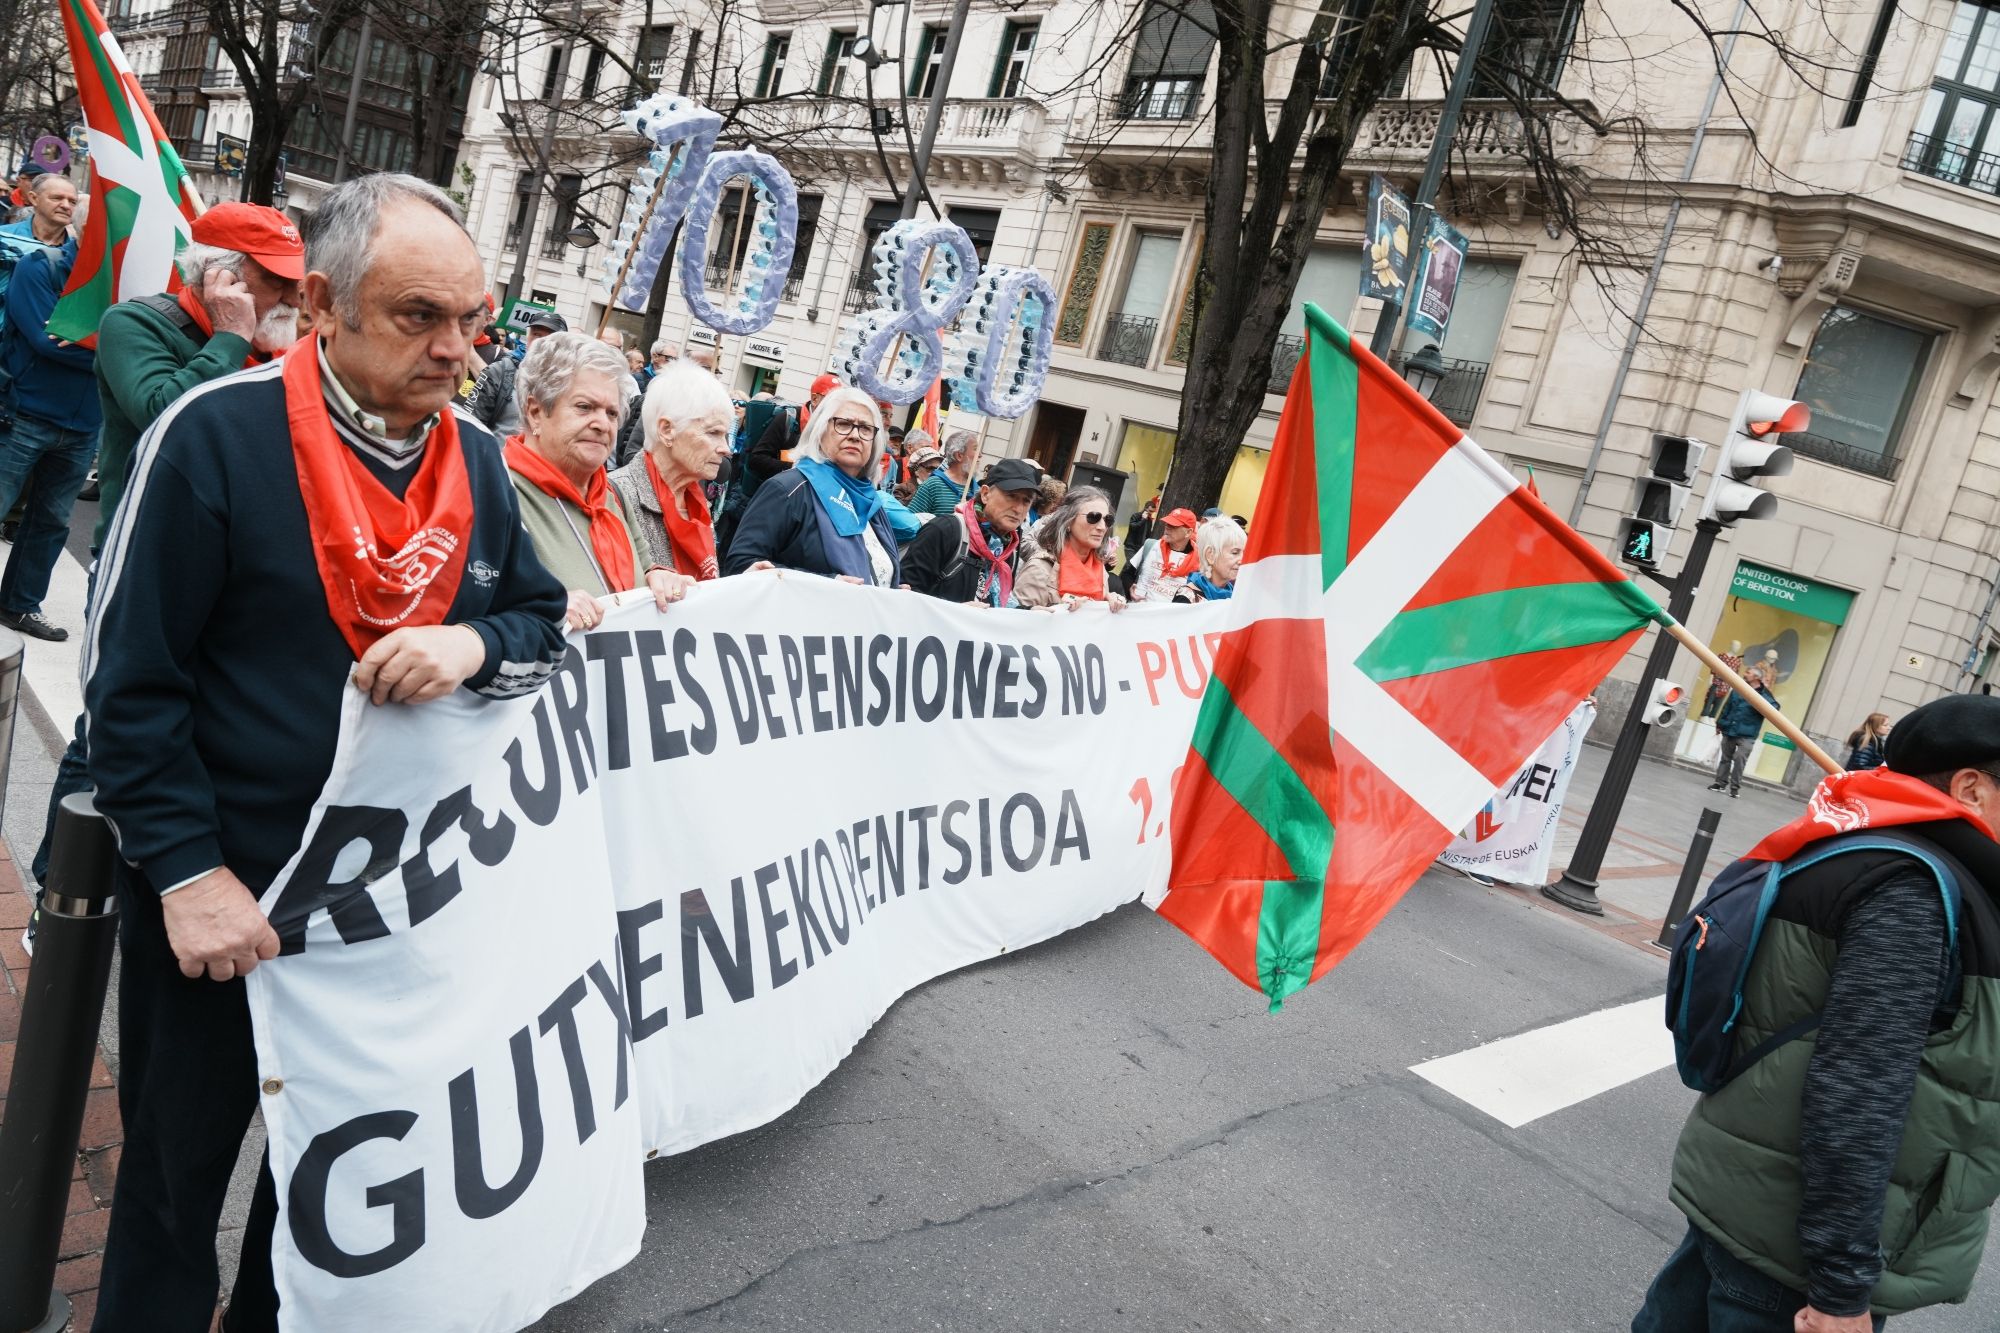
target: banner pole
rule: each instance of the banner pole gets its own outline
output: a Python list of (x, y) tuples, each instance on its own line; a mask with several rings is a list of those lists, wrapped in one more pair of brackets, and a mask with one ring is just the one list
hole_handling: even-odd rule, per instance
[[(669, 169), (663, 169), (650, 197), (645, 212), (625, 254), (605, 307), (597, 333), (599, 337), (610, 327), (612, 314), (619, 309), (618, 299), (649, 224), (671, 180)], [(672, 167), (674, 158), (672, 153), (667, 153), (668, 168)], [(662, 267), (667, 267), (667, 261), (663, 258)], [(656, 274), (655, 283), (661, 279)]]
[(1675, 623), (1665, 627), (1668, 633), (1703, 663), (1719, 679), (1724, 681), (1750, 704), (1783, 735), (1829, 774), (1843, 771), (1817, 743), (1749, 686), (1743, 678), (1682, 624)]

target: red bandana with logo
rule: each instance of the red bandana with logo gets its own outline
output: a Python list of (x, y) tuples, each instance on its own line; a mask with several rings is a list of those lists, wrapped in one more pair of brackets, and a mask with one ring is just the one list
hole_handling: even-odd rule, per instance
[(1200, 558), (1192, 542), (1185, 552), (1177, 553), (1161, 537), (1160, 544), (1162, 561), (1161, 568), (1163, 577), (1177, 579), (1186, 577), (1195, 572)]
[(1813, 792), (1804, 816), (1772, 833), (1747, 854), (1747, 860), (1784, 861), (1813, 841), (1866, 829), (1962, 818), (1990, 840), (1994, 835), (1983, 819), (1957, 800), (1920, 779), (1884, 768), (1827, 775)]
[(466, 547), (474, 517), (473, 499), (454, 416), (447, 410), (431, 432), (404, 497), (398, 499), (340, 439), (331, 421), (321, 381), (319, 339), (315, 336), (296, 343), (284, 359), (283, 379), (293, 451), (315, 559), (332, 618), (358, 659), (379, 639), (397, 628), (443, 624), (464, 572)]
[(650, 452), (642, 453), (648, 478), (660, 505), (664, 524), (668, 535), (675, 569), (703, 581), (717, 579), (720, 573), (710, 506), (699, 482), (688, 485), (684, 493), (688, 512), (684, 518), (677, 509), (674, 496), (664, 483)]
[(551, 497), (572, 504), (584, 513), (588, 521), (588, 541), (594, 561), (605, 581), (608, 595), (632, 589), (637, 582), (632, 545), (625, 525), (612, 500), (612, 492), (602, 468), (593, 468), (586, 490), (582, 492), (559, 471), (553, 462), (526, 444), (524, 436), (516, 435), (508, 438), (504, 451), (507, 467)]

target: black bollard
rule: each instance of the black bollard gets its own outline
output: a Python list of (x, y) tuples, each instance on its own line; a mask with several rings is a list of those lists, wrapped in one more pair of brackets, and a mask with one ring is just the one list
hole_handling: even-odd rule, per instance
[(116, 935), (115, 848), (110, 829), (87, 794), (73, 794), (61, 802), (22, 1012), (4, 1122), (0, 1124), (0, 1333), (55, 1333), (69, 1321), (70, 1303), (53, 1286)]
[(1654, 944), (1664, 950), (1671, 950), (1674, 933), (1691, 908), (1695, 893), (1699, 886), (1720, 818), (1718, 811), (1705, 807), (1699, 818), (1697, 828), (1659, 935)]

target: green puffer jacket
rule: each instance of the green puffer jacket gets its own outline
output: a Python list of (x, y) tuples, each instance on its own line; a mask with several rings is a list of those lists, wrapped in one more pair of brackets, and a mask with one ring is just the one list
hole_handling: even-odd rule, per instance
[[(1964, 1301), (1979, 1268), (1991, 1207), (2000, 1193), (2000, 913), (1970, 865), (1985, 872), (1985, 883), (2000, 886), (2000, 848), (1961, 821), (1896, 827), (1896, 836), (1930, 847), (1960, 885), (1959, 950), (1963, 975), (1961, 999), (1951, 1023), (1929, 1037), (1885, 1202), (1881, 1238), (1885, 1269), (1873, 1295), (1872, 1310), (1889, 1317), (1929, 1305)], [(1816, 1042), (1810, 1034), (1777, 1049), (1694, 1107), (1680, 1137), (1670, 1195), (1682, 1212), (1744, 1263), (1800, 1291), (1809, 1285), (1797, 1228), (1803, 1188), (1800, 1152), (1802, 1086)], [(1801, 870), (1784, 881), (1747, 979), (1737, 1041), (1739, 1053), (1823, 1007), (1845, 917), (1869, 890), (1909, 865), (1907, 855), (1857, 850)]]

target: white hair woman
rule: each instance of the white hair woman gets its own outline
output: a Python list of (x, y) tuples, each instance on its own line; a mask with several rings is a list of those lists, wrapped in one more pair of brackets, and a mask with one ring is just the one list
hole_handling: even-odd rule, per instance
[(1171, 601), (1189, 604), (1211, 600), (1227, 599), (1231, 596), (1247, 541), (1247, 534), (1234, 520), (1226, 517), (1212, 517), (1204, 520), (1196, 531), (1195, 544), (1200, 566), (1174, 594)]
[(539, 559), (569, 589), (568, 626), (587, 629), (602, 621), (600, 599), (638, 586), (642, 579), (662, 609), (681, 598), (694, 581), (667, 568), (650, 568), (635, 539), (620, 496), (610, 486), (603, 467), (616, 442), (620, 419), (635, 391), (621, 351), (577, 333), (553, 333), (537, 341), (523, 360), (515, 387), (525, 429), (506, 443), (505, 455), (520, 505), (524, 526)]
[(721, 382), (689, 361), (674, 361), (654, 376), (639, 407), (643, 449), (639, 457), (609, 475), (649, 562), (705, 581), (719, 576), (715, 530), (704, 483), (715, 481), (731, 458), (735, 407)]
[(796, 467), (773, 475), (759, 487), (734, 534), (723, 568), (730, 575), (755, 567), (791, 568), (860, 583), (894, 588), (900, 581), (896, 541), (884, 505), (884, 496), (872, 485), (882, 445), (880, 414), (875, 402), (860, 390), (843, 386), (830, 390), (813, 410), (795, 449)]
[(1014, 586), (1014, 604), (1026, 609), (1065, 610), (1095, 602), (1108, 604), (1115, 612), (1126, 604), (1110, 577), (1110, 563), (1117, 550), (1113, 506), (1105, 492), (1089, 485), (1070, 487), (1051, 513), (1036, 525), (1034, 550), (1024, 558)]

